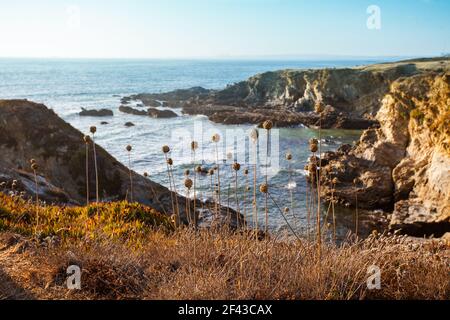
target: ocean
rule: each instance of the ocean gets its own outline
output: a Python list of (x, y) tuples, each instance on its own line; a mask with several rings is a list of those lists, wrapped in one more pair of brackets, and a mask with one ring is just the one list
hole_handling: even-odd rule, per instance
[[(204, 116), (186, 116), (181, 114), (181, 109), (174, 109), (180, 117), (172, 119), (154, 119), (147, 117), (124, 114), (118, 111), (121, 97), (139, 93), (154, 93), (199, 86), (210, 89), (220, 89), (258, 73), (283, 69), (346, 67), (382, 62), (382, 60), (324, 61), (252, 60), (110, 60), (28, 59), (0, 59), (0, 99), (26, 99), (44, 104), (51, 108), (62, 118), (87, 135), (90, 126), (97, 125), (96, 141), (121, 162), (128, 166), (128, 155), (125, 149), (126, 145), (132, 145), (131, 168), (140, 174), (147, 172), (152, 180), (169, 187), (164, 156), (161, 151), (162, 144), (170, 145), (174, 152), (175, 175), (177, 182), (177, 191), (184, 193), (184, 170), (189, 169), (193, 172), (196, 165), (211, 167), (216, 158), (213, 145), (210, 141), (210, 134), (216, 132), (224, 136), (230, 131), (243, 129), (237, 139), (237, 145), (246, 145), (246, 133), (254, 127), (250, 125), (230, 126), (212, 123)], [(291, 207), (286, 217), (297, 232), (305, 232), (309, 221), (306, 206), (307, 185), (303, 168), (309, 156), (308, 140), (319, 133), (306, 127), (280, 129), (277, 134), (279, 167), (270, 178), (269, 182), (274, 201), (269, 203), (269, 228), (273, 231), (290, 230), (278, 207)], [(244, 202), (245, 177), (241, 174), (238, 181), (238, 204), (235, 198), (235, 181), (230, 167), (234, 159), (226, 159), (227, 151), (225, 147), (224, 156), (220, 158), (222, 187), (222, 203), (249, 213), (253, 211), (249, 193)], [(323, 150), (333, 150), (343, 143), (350, 143), (359, 139), (360, 131), (336, 130), (322, 130)], [(338, 209), (338, 234), (344, 235), (353, 228), (350, 210)], [(193, 137), (196, 127), (202, 127), (204, 134), (202, 138), (204, 148), (195, 156), (185, 151)], [(78, 115), (82, 107), (88, 109), (107, 108), (113, 110), (115, 116), (103, 118), (82, 117)], [(199, 176), (197, 181), (198, 197), (211, 198), (210, 178)], [(263, 210), (264, 198), (258, 197), (259, 226), (264, 223)], [(293, 154), (293, 161), (289, 165), (284, 156), (287, 151)], [(253, 167), (244, 160), (242, 170)], [(136, 125), (130, 128), (124, 126), (127, 121)], [(101, 121), (107, 121), (107, 125), (100, 125)], [(238, 157), (237, 152), (229, 158)], [(263, 183), (261, 175), (258, 183)]]

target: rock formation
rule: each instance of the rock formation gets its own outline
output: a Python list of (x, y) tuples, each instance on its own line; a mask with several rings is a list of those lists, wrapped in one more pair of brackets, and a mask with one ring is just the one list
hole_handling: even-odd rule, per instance
[(82, 111), (78, 113), (80, 114), (78, 115), (82, 116), (101, 117), (113, 116), (113, 111), (112, 111), (108, 109), (92, 110), (88, 110), (84, 108), (82, 108)]
[[(37, 171), (38, 185), (38, 192), (41, 199), (48, 202), (75, 204), (84, 204), (86, 200), (86, 188), (85, 167), (86, 151), (83, 134), (57, 116), (54, 112), (43, 105), (24, 100), (0, 100), (0, 192), (24, 192), (26, 196), (32, 197), (35, 192), (34, 174), (30, 167), (30, 159), (34, 159), (39, 167)], [(124, 199), (129, 188), (129, 169), (120, 163), (101, 147), (96, 145), (99, 179), (99, 190), (101, 199), (105, 201)], [(132, 171), (134, 200), (154, 208), (160, 212), (172, 213), (171, 192), (166, 188)], [(95, 198), (95, 176), (93, 168), (94, 159), (91, 146), (89, 155), (90, 169), (90, 198), (92, 202)], [(213, 220), (214, 212), (207, 207), (199, 213), (198, 224), (207, 224)], [(187, 201), (184, 197), (177, 195), (180, 208), (182, 221), (187, 222), (186, 209), (184, 205)], [(226, 223), (227, 210), (224, 207), (215, 221)], [(232, 216), (231, 224), (236, 225), (235, 212)]]
[[(231, 124), (246, 123), (259, 124), (268, 118), (272, 119), (276, 126), (295, 126), (301, 124), (309, 126), (318, 126), (322, 120), (322, 128), (366, 129), (376, 123), (375, 117), (381, 105), (381, 101), (388, 91), (392, 83), (402, 77), (408, 77), (426, 72), (443, 70), (449, 66), (450, 59), (446, 58), (439, 59), (424, 59), (374, 65), (370, 66), (338, 69), (304, 70), (288, 70), (273, 72), (268, 72), (254, 76), (247, 80), (229, 86), (222, 90), (207, 90), (199, 87), (183, 90), (178, 90), (166, 93), (150, 94), (141, 94), (124, 98), (125, 101), (138, 100), (147, 105), (156, 101), (162, 101), (164, 106), (175, 107), (182, 107), (185, 114), (205, 114), (214, 122)], [(327, 107), (320, 116), (314, 111), (314, 106), (319, 101)]]
[[(430, 72), (400, 79), (392, 83), (388, 92), (384, 97), (376, 117), (381, 127), (370, 129), (364, 132), (359, 142), (353, 148), (346, 146), (337, 151), (324, 154), (322, 162), (322, 195), (330, 201), (332, 194), (342, 203), (355, 207), (357, 194), (358, 207), (366, 209), (383, 209), (392, 211), (391, 228), (415, 236), (430, 235), (441, 236), (450, 230), (450, 74), (448, 70), (443, 72)], [(334, 191), (332, 181), (336, 176), (339, 181)]]

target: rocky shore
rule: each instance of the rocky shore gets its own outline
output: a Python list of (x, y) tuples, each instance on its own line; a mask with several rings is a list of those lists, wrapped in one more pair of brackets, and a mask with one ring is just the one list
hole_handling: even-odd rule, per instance
[[(376, 119), (380, 124), (380, 128), (368, 129), (363, 133), (359, 142), (354, 146), (344, 145), (336, 152), (329, 152), (322, 156), (321, 192), (323, 197), (330, 201), (334, 199), (345, 205), (355, 207), (357, 202), (358, 208), (369, 209), (383, 209), (391, 212), (390, 228), (409, 235), (417, 236), (432, 235), (439, 237), (450, 231), (450, 74), (448, 70), (444, 72), (430, 72), (396, 80), (390, 87), (389, 91), (383, 98)], [(337, 177), (337, 184), (332, 183)]]
[[(44, 105), (35, 103), (25, 100), (0, 100), (0, 153), (0, 192), (13, 192), (22, 193), (25, 197), (32, 198), (36, 193), (34, 174), (30, 167), (30, 159), (34, 159), (39, 167), (37, 171), (38, 193), (40, 199), (49, 203), (76, 205), (83, 205), (86, 201), (86, 183), (85, 172), (86, 148), (83, 139), (83, 134), (64, 121)], [(129, 169), (119, 162), (101, 147), (96, 145), (98, 168), (100, 198), (105, 201), (121, 200), (125, 198), (129, 189)], [(171, 192), (166, 188), (132, 171), (134, 200), (168, 214), (172, 214)], [(227, 223), (227, 215), (232, 217), (231, 225), (237, 225), (234, 210), (230, 216), (227, 208), (222, 208), (221, 216), (214, 219), (214, 210), (209, 210), (208, 204), (204, 204), (203, 209), (199, 210), (197, 205), (197, 220), (200, 225), (208, 226), (214, 221), (220, 224)], [(91, 145), (90, 152), (90, 200), (95, 202), (95, 176), (93, 168), (94, 160)], [(179, 211), (183, 222), (187, 222), (186, 207), (182, 205)], [(185, 204), (186, 200), (183, 196), (177, 195), (180, 204)]]
[[(208, 116), (211, 121), (228, 124), (239, 124), (243, 123), (260, 124), (268, 118), (272, 119), (277, 127), (305, 125), (311, 127), (333, 128), (352, 129), (366, 129), (377, 124), (376, 115), (381, 105), (381, 101), (388, 92), (392, 83), (403, 77), (408, 77), (433, 71), (445, 70), (449, 64), (449, 59), (422, 59), (342, 69), (300, 70), (287, 70), (263, 73), (252, 77), (247, 80), (229, 86), (222, 90), (209, 90), (198, 87), (164, 93), (148, 94), (144, 93), (122, 98), (124, 104), (137, 100), (150, 108), (159, 105), (182, 108), (183, 112), (190, 115), (201, 114)], [(319, 113), (314, 107), (319, 101), (326, 107)]]

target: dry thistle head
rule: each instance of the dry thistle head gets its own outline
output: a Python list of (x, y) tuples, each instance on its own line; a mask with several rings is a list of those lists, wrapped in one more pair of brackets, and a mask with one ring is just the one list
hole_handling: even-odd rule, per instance
[(249, 137), (250, 135), (251, 140), (255, 143), (256, 143), (259, 137), (259, 133), (257, 129), (255, 128), (253, 128), (250, 132)]
[(318, 144), (310, 144), (310, 150), (313, 154), (314, 153), (318, 151)]
[(291, 153), (287, 153), (286, 156), (286, 160), (291, 161), (293, 157)]
[(186, 177), (190, 175), (190, 170), (188, 169), (187, 168), (184, 172), (184, 174)]
[(308, 170), (310, 173), (311, 174), (316, 174), (317, 170), (317, 165), (314, 163), (310, 163), (308, 166)]
[(37, 169), (38, 171), (38, 166), (36, 162), (33, 162), (31, 165), (32, 170), (36, 171)]
[(184, 184), (187, 189), (191, 189), (193, 185), (193, 181), (189, 178), (187, 178), (186, 180), (185, 178)]
[(84, 142), (87, 144), (89, 144), (91, 141), (91, 137), (89, 135), (85, 135), (83, 138)]
[(235, 162), (232, 167), (234, 169), (232, 170), (239, 171), (241, 167), (239, 163)]
[(167, 164), (171, 166), (173, 165), (173, 161), (172, 158), (168, 158), (167, 160)]
[(209, 175), (212, 175), (210, 176), (214, 175), (214, 169), (210, 169), (209, 171)]
[(201, 166), (197, 166), (196, 168), (196, 172), (198, 173), (202, 173), (203, 170)]
[(217, 133), (212, 136), (212, 140), (214, 143), (218, 143), (220, 140), (220, 135)]
[(262, 184), (260, 187), (260, 192), (263, 193), (268, 193), (268, 185), (266, 184)]
[(127, 151), (130, 152), (132, 151), (132, 146), (131, 145), (127, 145), (126, 148)]
[(309, 144), (311, 145), (312, 144), (317, 144), (320, 142), (315, 138), (313, 138), (309, 140)]
[(194, 151), (198, 149), (198, 143), (196, 141), (192, 141), (191, 144), (191, 150)]
[(285, 206), (284, 211), (286, 214), (290, 212), (290, 211), (289, 207), (286, 207)]
[(90, 128), (90, 132), (93, 134), (95, 134), (97, 130), (96, 126), (91, 126)]
[(266, 130), (271, 130), (273, 127), (273, 122), (270, 120), (268, 120), (263, 123), (263, 128)]
[(244, 170), (244, 175), (248, 175), (249, 174), (249, 170), (247, 169)]
[(143, 175), (145, 175), (143, 176), (147, 178), (148, 177), (148, 173), (146, 172), (145, 171)]
[(170, 152), (170, 150), (169, 146), (165, 145), (162, 147), (162, 151), (165, 155), (166, 154)]

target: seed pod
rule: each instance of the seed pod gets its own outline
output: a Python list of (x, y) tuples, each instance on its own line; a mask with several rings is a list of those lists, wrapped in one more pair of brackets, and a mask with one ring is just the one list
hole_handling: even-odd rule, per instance
[(196, 141), (192, 141), (191, 144), (191, 150), (194, 151), (197, 149), (198, 149), (198, 143)]
[(146, 172), (144, 172), (144, 177), (148, 178), (146, 177), (148, 177), (148, 173)]
[(35, 162), (31, 164), (31, 168), (35, 171), (39, 169), (38, 168), (37, 162), (36, 164)]
[(273, 127), (273, 122), (270, 120), (268, 120), (263, 123), (263, 128), (267, 130), (271, 130)]
[(188, 169), (186, 170), (185, 170), (184, 174), (185, 176), (189, 176), (190, 174), (190, 170)]
[(212, 137), (212, 141), (216, 143), (218, 143), (220, 140), (220, 135), (216, 133), (216, 135), (215, 133)]
[(91, 137), (89, 135), (85, 135), (83, 139), (86, 144), (89, 144), (91, 141)]
[(31, 159), (30, 162), (30, 164), (32, 164), (36, 162), (36, 160), (35, 159)]
[(173, 161), (170, 157), (167, 161), (167, 164), (171, 166), (173, 165)]
[(162, 152), (166, 154), (170, 152), (170, 150), (169, 146), (165, 145), (162, 147)]
[(244, 175), (248, 175), (249, 174), (249, 170), (247, 169), (244, 170)]
[(252, 141), (255, 142), (257, 141), (259, 137), (259, 133), (257, 129), (255, 128), (251, 130), (249, 135)]
[(184, 184), (187, 189), (191, 189), (193, 185), (193, 181), (191, 179), (187, 178), (186, 180), (185, 178)]
[(235, 162), (232, 167), (233, 167), (233, 170), (238, 171), (239, 171), (241, 167), (239, 163)]
[(262, 184), (260, 187), (260, 192), (264, 193), (268, 193), (268, 185), (266, 184)]
[(198, 173), (202, 173), (203, 170), (201, 166), (197, 166), (196, 168), (196, 172)]
[(214, 175), (214, 169), (210, 169), (209, 171), (209, 175), (212, 175), (210, 176)]
[(251, 191), (251, 190), (250, 186), (247, 186), (246, 189), (247, 192)]
[(291, 161), (292, 159), (293, 158), (291, 153), (287, 153), (286, 156), (286, 160)]
[(314, 163), (310, 163), (308, 166), (308, 171), (312, 174), (316, 174), (317, 170), (317, 165)]
[(129, 153), (130, 151), (131, 153), (132, 147), (131, 145), (127, 145), (126, 149)]
[(314, 153), (318, 151), (318, 145), (316, 144), (310, 144), (310, 151)]
[(311, 145), (312, 144), (317, 144), (320, 142), (315, 138), (313, 138), (309, 140), (309, 144)]
[(289, 213), (290, 211), (291, 210), (287, 207), (285, 207), (284, 210), (285, 213)]
[(90, 128), (90, 132), (93, 134), (95, 134), (97, 130), (96, 126), (91, 126)]

